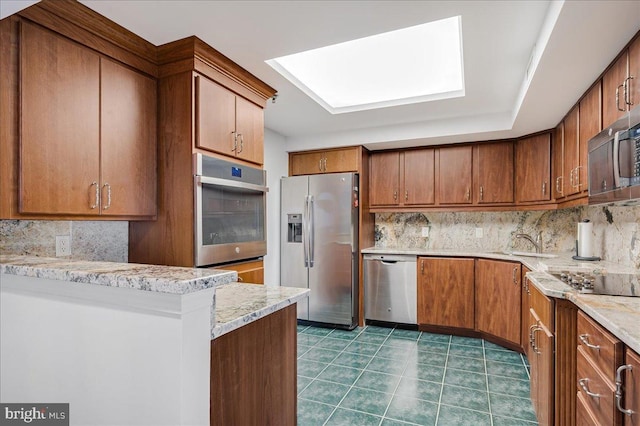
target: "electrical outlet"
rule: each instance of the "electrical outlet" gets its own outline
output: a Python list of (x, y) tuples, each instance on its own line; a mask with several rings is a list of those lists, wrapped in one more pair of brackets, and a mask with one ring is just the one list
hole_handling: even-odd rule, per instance
[(476, 238), (483, 238), (483, 228), (478, 227), (476, 228), (475, 229), (475, 234)]
[(430, 229), (430, 227), (428, 226), (421, 228), (421, 236), (427, 238), (429, 237)]
[(65, 236), (56, 236), (56, 257), (63, 257), (71, 255), (71, 237), (67, 235)]

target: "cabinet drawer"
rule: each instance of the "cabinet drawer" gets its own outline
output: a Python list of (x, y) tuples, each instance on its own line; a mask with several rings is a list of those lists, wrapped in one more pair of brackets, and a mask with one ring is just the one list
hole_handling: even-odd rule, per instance
[[(577, 353), (577, 385), (578, 393), (582, 395), (583, 401), (592, 412), (600, 425), (620, 425), (620, 417), (615, 406), (615, 388), (613, 382), (603, 376), (585, 352), (585, 348), (579, 345)], [(587, 391), (595, 395), (588, 395)]]
[(585, 395), (581, 392), (577, 392), (576, 409), (576, 425), (585, 426), (600, 426), (589, 406), (587, 401), (585, 401)]
[(622, 343), (581, 311), (579, 311), (577, 325), (578, 344), (584, 351), (589, 356), (602, 372), (610, 381), (614, 380), (617, 367), (622, 361)]

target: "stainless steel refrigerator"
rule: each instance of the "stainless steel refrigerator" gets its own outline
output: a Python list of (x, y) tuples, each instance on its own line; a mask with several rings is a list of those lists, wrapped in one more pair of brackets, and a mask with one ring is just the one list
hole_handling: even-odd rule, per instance
[(310, 288), (309, 299), (298, 302), (298, 319), (314, 323), (322, 323), (352, 329), (357, 325), (358, 313), (358, 175), (353, 173), (332, 174), (289, 177), (281, 179), (281, 286)]

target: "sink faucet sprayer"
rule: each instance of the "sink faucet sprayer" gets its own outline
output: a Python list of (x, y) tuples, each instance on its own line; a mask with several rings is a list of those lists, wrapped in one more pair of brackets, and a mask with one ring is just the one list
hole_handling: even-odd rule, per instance
[(534, 246), (536, 250), (536, 253), (542, 253), (542, 233), (543, 232), (539, 231), (536, 236), (535, 240), (528, 234), (520, 233), (515, 235), (516, 238), (523, 238), (531, 242)]

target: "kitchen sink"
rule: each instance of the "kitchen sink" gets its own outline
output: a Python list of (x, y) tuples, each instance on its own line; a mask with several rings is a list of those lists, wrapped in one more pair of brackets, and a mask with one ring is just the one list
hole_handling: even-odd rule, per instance
[(559, 256), (555, 254), (541, 253), (532, 252), (512, 251), (503, 251), (502, 253), (504, 254), (516, 256), (534, 257), (545, 258), (555, 258)]

